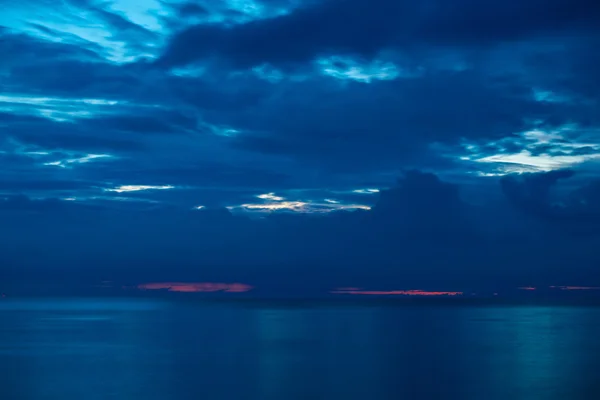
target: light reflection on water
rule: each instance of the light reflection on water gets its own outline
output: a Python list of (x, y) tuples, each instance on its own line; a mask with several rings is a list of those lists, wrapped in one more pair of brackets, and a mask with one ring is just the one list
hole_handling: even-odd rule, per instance
[(0, 400), (159, 399), (348, 399), (393, 399), (410, 398), (433, 399), (600, 399), (600, 309), (568, 307), (504, 307), (426, 306), (374, 307), (342, 306), (301, 307), (251, 306), (224, 304), (200, 305), (143, 300), (76, 300), (3, 301), (0, 306)]

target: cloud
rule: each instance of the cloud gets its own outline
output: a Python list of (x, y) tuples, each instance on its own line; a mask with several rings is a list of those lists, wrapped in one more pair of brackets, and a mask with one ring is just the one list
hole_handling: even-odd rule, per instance
[(166, 290), (172, 292), (183, 292), (187, 293), (198, 292), (214, 292), (243, 293), (252, 290), (251, 286), (240, 283), (223, 283), (201, 282), (159, 282), (157, 283), (147, 283), (138, 285), (137, 288), (141, 290)]
[(105, 117), (98, 117), (84, 121), (82, 125), (87, 125), (100, 129), (118, 132), (124, 132), (154, 134), (164, 134), (191, 131), (195, 130), (196, 126), (196, 119), (187, 117), (176, 112), (171, 112), (160, 110), (149, 110), (144, 114), (138, 116), (132, 115), (117, 115)]
[[(352, 280), (409, 280), (414, 284), (393, 287), (422, 287), (427, 280), (517, 283), (521, 286), (535, 285), (523, 277), (528, 274), (552, 284), (583, 286), (585, 282), (550, 282), (552, 277), (595, 278), (598, 202), (599, 106), (599, 7), (588, 0), (535, 0), (488, 3), (469, 0), (416, 2), (345, 0), (216, 2), (175, 0), (129, 2), (63, 1), (8, 2), (0, 16), (0, 155), (4, 168), (0, 173), (0, 192), (5, 201), (3, 237), (15, 249), (3, 256), (7, 264), (41, 269), (41, 263), (73, 267), (88, 259), (92, 271), (112, 264), (134, 277), (140, 265), (150, 281), (178, 282), (180, 278), (159, 275), (168, 271), (187, 279), (200, 268), (213, 281), (232, 281), (227, 274), (255, 275), (265, 282), (305, 282), (316, 276), (337, 285), (357, 286)], [(575, 270), (563, 270), (565, 263), (579, 263)], [(34, 241), (37, 251), (23, 251)]]
[(329, 199), (316, 199), (304, 198), (293, 200), (288, 199), (285, 197), (277, 196), (273, 193), (266, 193), (255, 196), (260, 201), (246, 203), (228, 207), (231, 210), (241, 210), (251, 212), (262, 212), (285, 211), (290, 211), (304, 213), (326, 213), (347, 210), (371, 210), (370, 205), (343, 202)]
[(554, 0), (549, 3), (536, 0), (488, 4), (478, 3), (471, 0), (411, 3), (393, 2), (382, 0), (373, 1), (357, 0), (348, 1), (334, 0), (313, 3), (287, 14), (278, 17), (231, 26), (215, 24), (201, 24), (193, 26), (174, 36), (161, 60), (161, 64), (168, 66), (179, 65), (215, 57), (224, 58), (239, 67), (246, 68), (267, 62), (276, 65), (309, 61), (319, 55), (338, 54), (358, 54), (369, 58), (383, 50), (396, 47), (413, 48), (417, 45), (446, 46), (479, 46), (514, 40), (530, 38), (558, 31), (571, 30), (580, 31), (597, 30), (597, 23), (600, 19), (600, 8), (588, 0), (579, 0), (574, 3), (563, 0)]
[[(305, 214), (274, 213), (260, 218), (250, 218), (218, 207), (184, 211), (178, 208), (155, 207), (144, 210), (81, 207), (77, 201), (35, 201), (24, 197), (6, 198), (2, 204), (2, 212), (10, 217), (0, 231), (0, 237), (7, 237), (10, 231), (15, 248), (3, 255), (23, 274), (43, 270), (48, 263), (70, 272), (67, 276), (91, 279), (100, 276), (121, 282), (166, 281), (194, 281), (194, 277), (212, 281), (239, 280), (262, 289), (316, 290), (359, 283), (366, 287), (381, 287), (382, 281), (394, 287), (448, 288), (462, 291), (474, 287), (511, 287), (560, 283), (596, 285), (600, 280), (597, 270), (588, 268), (589, 263), (598, 259), (595, 249), (599, 231), (587, 232), (584, 241), (574, 239), (571, 228), (558, 220), (551, 220), (552, 230), (545, 223), (527, 222), (494, 199), (483, 205), (473, 205), (462, 199), (458, 186), (443, 181), (434, 175), (410, 170), (390, 190), (382, 190), (379, 200), (372, 210), (346, 211), (315, 215)], [(542, 193), (558, 179), (567, 179), (568, 173), (558, 176), (553, 173), (528, 178)], [(31, 252), (22, 255), (17, 249), (27, 239)], [(83, 266), (77, 260), (85, 254), (97, 254)], [(10, 224), (14, 217), (21, 222), (17, 230)], [(569, 253), (570, 266), (565, 269), (563, 263)]]
[(12, 68), (18, 67), (29, 63), (34, 64), (36, 60), (58, 61), (61, 60), (86, 61), (96, 61), (101, 58), (96, 52), (73, 44), (65, 43), (58, 43), (39, 39), (23, 33), (20, 33), (6, 29), (0, 29), (0, 55), (3, 61), (0, 65), (0, 70), (5, 72)]
[(501, 181), (503, 191), (510, 200), (522, 207), (537, 212), (545, 212), (548, 206), (550, 206), (549, 201), (550, 190), (562, 179), (567, 179), (573, 176), (574, 172), (570, 170), (559, 170), (540, 174), (527, 174), (519, 177), (509, 176)]
[[(406, 167), (472, 169), (484, 174), (496, 174), (491, 165), (461, 165), (455, 146), (465, 142), (477, 144), (504, 141), (504, 146), (514, 145), (522, 134), (541, 127), (550, 129), (570, 123), (591, 131), (598, 125), (592, 91), (584, 89), (594, 82), (595, 70), (588, 68), (594, 42), (593, 11), (588, 14), (564, 13), (565, 23), (557, 26), (553, 42), (543, 35), (565, 5), (558, 0), (540, 15), (533, 12), (539, 5), (535, 0), (519, 5), (469, 5), (469, 13), (458, 13), (460, 4), (418, 5), (335, 1), (322, 3), (251, 3), (241, 13), (248, 19), (231, 20), (214, 17), (233, 5), (215, 6), (207, 3), (163, 2), (144, 10), (104, 4), (90, 8), (87, 2), (76, 2), (76, 9), (88, 7), (87, 16), (103, 28), (102, 40), (78, 29), (66, 33), (62, 25), (31, 30), (29, 26), (15, 26), (5, 36), (12, 47), (24, 42), (39, 57), (36, 62), (10, 57), (10, 98), (15, 99), (49, 99), (45, 102), (10, 104), (10, 112), (43, 117), (67, 124), (52, 124), (38, 119), (35, 128), (24, 121), (12, 123), (6, 133), (22, 141), (44, 147), (78, 148), (89, 153), (108, 152), (147, 154), (162, 160), (179, 159), (179, 154), (197, 149), (199, 159), (210, 153), (224, 154), (223, 160), (251, 159), (263, 171), (273, 171), (302, 180), (319, 169), (320, 179), (336, 182), (350, 175), (389, 176)], [(166, 49), (160, 69), (144, 58), (117, 61), (72, 35), (106, 49), (105, 39), (119, 34), (118, 42), (139, 44), (147, 31), (155, 50)], [(183, 50), (192, 57), (206, 46), (217, 61), (194, 58), (186, 68), (203, 72), (196, 75), (176, 75), (167, 59), (182, 37), (196, 30), (214, 35), (215, 39), (194, 41), (193, 48)], [(473, 44), (463, 33), (472, 32), (474, 40), (486, 38), (477, 32), (477, 18), (521, 14), (532, 30), (505, 34), (498, 29), (474, 55)], [(517, 157), (528, 163), (540, 162), (549, 156), (538, 153), (542, 150), (517, 148), (514, 154), (479, 153), (479, 159), (501, 162)], [(198, 22), (192, 27), (177, 17), (178, 10), (195, 9), (194, 4), (203, 6), (215, 20)], [(552, 164), (561, 156), (577, 160), (589, 160), (595, 142), (591, 145), (587, 150), (570, 148), (570, 154), (553, 154)], [(434, 42), (427, 29), (456, 29), (464, 32), (445, 36), (452, 44)], [(247, 46), (231, 52), (227, 46), (241, 46), (238, 41), (265, 41), (265, 46)], [(69, 10), (57, 9), (51, 18), (70, 18), (83, 23)], [(181, 134), (168, 147), (153, 134)], [(292, 34), (307, 21), (315, 21), (314, 28), (304, 35)], [(378, 21), (399, 17), (412, 23), (387, 25)], [(149, 166), (130, 164), (132, 175)], [(410, 47), (402, 37), (410, 30)], [(155, 15), (163, 15), (173, 23), (167, 24)], [(377, 23), (373, 30), (355, 29)], [(576, 132), (569, 132), (564, 138), (571, 141)], [(152, 134), (145, 138), (133, 136), (138, 133)], [(100, 100), (106, 103), (87, 103), (83, 100)], [(194, 172), (195, 166), (177, 166)], [(218, 144), (211, 136), (223, 136)], [(284, 168), (282, 159), (291, 160)], [(283, 35), (270, 35), (280, 29)], [(226, 181), (228, 174), (217, 174)]]
[(174, 187), (169, 185), (156, 186), (152, 185), (122, 185), (115, 188), (109, 188), (105, 189), (107, 191), (118, 192), (116, 193), (131, 192), (149, 190), (163, 190), (174, 189)]
[(257, 198), (261, 199), (277, 201), (281, 201), (285, 200), (285, 198), (277, 196), (276, 197), (274, 193), (265, 193), (267, 194), (262, 194), (257, 196)]
[[(484, 147), (472, 143), (465, 146), (470, 155), (461, 157), (461, 159), (498, 167), (487, 172), (482, 172), (483, 175), (496, 175), (500, 176), (517, 172), (545, 172), (571, 168), (594, 159), (600, 158), (600, 145), (597, 141), (596, 135), (585, 134), (587, 130), (576, 127), (562, 127), (554, 131), (534, 130), (523, 132), (520, 139), (514, 140), (502, 139), (496, 142), (488, 142)], [(568, 138), (571, 133), (576, 133), (575, 138)]]
[(543, 221), (550, 227), (577, 236), (595, 236), (599, 234), (597, 227), (600, 220), (600, 181), (596, 179), (582, 183), (571, 184), (565, 187), (560, 186), (563, 182), (568, 183), (575, 176), (575, 172), (570, 170), (561, 170), (540, 174), (530, 174), (519, 177), (506, 177), (501, 182), (503, 191), (512, 204), (527, 215), (533, 216)]

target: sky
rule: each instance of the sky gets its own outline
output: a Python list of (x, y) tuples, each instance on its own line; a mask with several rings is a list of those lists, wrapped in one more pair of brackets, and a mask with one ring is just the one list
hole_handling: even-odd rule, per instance
[(247, 0), (0, 0), (0, 240), (0, 282), (110, 279), (128, 282), (214, 280), (310, 291), (359, 286), (379, 290), (454, 290), (539, 285), (600, 285), (600, 79), (600, 2), (588, 0), (518, 0), (485, 2), (470, 0)]

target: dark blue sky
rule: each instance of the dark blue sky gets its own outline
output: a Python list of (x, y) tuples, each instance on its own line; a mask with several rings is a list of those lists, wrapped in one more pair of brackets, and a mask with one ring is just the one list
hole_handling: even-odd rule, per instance
[(590, 0), (436, 1), (354, 0), (231, 0), (227, 1), (141, 0), (0, 0), (0, 240), (0, 272), (5, 280), (83, 276), (116, 279), (228, 279), (306, 287), (365, 284), (396, 287), (482, 287), (539, 284), (600, 284), (600, 67), (600, 2)]

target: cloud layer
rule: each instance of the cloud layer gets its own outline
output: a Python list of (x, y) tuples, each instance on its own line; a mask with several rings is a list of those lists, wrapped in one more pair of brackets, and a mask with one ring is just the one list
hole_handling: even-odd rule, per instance
[[(590, 248), (596, 233), (600, 147), (600, 6), (591, 0), (533, 0), (485, 3), (470, 0), (409, 2), (385, 0), (260, 0), (211, 2), (199, 0), (83, 0), (8, 2), (0, 16), (0, 159), (5, 168), (0, 173), (0, 195), (7, 247), (27, 249), (27, 237), (36, 238), (34, 252), (6, 254), (9, 265), (40, 265), (44, 259), (69, 266), (115, 246), (122, 263), (162, 265), (175, 253), (176, 263), (223, 265), (247, 270), (253, 265), (301, 267), (355, 263), (354, 273), (368, 276), (367, 265), (377, 265), (383, 275), (398, 268), (443, 268), (444, 262), (466, 273), (487, 271), (494, 280), (508, 258), (536, 276), (539, 266), (573, 256), (585, 271), (594, 258)], [(64, 230), (64, 235), (82, 243), (75, 255), (63, 259), (40, 238)], [(410, 169), (434, 172), (446, 185), (430, 175), (403, 178), (403, 196), (369, 190), (395, 187), (395, 178)], [(234, 243), (244, 256), (218, 261), (226, 243)], [(403, 238), (407, 250), (394, 258), (394, 234)], [(165, 250), (161, 255), (146, 255), (144, 242)], [(208, 217), (210, 228), (200, 228), (188, 221)], [(351, 258), (336, 258), (348, 245), (357, 253)], [(122, 246), (108, 232), (128, 232)], [(437, 258), (428, 259), (427, 240), (433, 240)], [(559, 246), (545, 255), (542, 237)], [(192, 250), (197, 242), (212, 244), (208, 252)], [(162, 226), (175, 230), (171, 239), (159, 233)], [(210, 229), (224, 232), (205, 237)], [(510, 220), (495, 216), (510, 213)]]
[(342, 211), (316, 214), (274, 213), (260, 219), (233, 214), (224, 207), (184, 211), (177, 208), (120, 209), (56, 200), (35, 200), (22, 196), (5, 199), (0, 205), (0, 214), (5, 222), (0, 233), (4, 242), (12, 245), (2, 255), (2, 274), (16, 281), (70, 282), (112, 280), (126, 284), (173, 280), (185, 282), (235, 280), (277, 293), (323, 293), (334, 287), (379, 287), (383, 290), (420, 287), (424, 289), (459, 291), (511, 288), (519, 286), (591, 286), (600, 284), (597, 247), (600, 243), (600, 198), (597, 184), (571, 190), (561, 182), (572, 179), (565, 173), (503, 178), (501, 186), (507, 196), (484, 204), (475, 204), (467, 201), (461, 187), (443, 181), (433, 174), (410, 171), (401, 177), (393, 188), (381, 192), (372, 210)]

